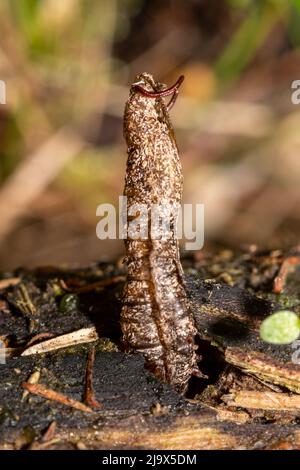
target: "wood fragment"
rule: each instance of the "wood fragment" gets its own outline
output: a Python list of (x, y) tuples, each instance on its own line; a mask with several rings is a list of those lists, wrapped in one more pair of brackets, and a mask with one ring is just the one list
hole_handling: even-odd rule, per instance
[(93, 411), (92, 409), (80, 402), (64, 395), (51, 389), (46, 388), (44, 385), (38, 384), (31, 384), (27, 382), (24, 382), (20, 385), (31, 393), (35, 394), (50, 400), (56, 401), (65, 405), (87, 413), (92, 413)]
[(86, 369), (86, 384), (84, 402), (89, 406), (93, 408), (101, 408), (102, 406), (96, 399), (94, 394), (93, 383), (93, 368), (95, 356), (95, 347), (92, 347), (90, 351), (89, 351)]
[(4, 352), (5, 352), (5, 351), (9, 344), (9, 338), (6, 337), (8, 336), (4, 336), (0, 335), (0, 354)]
[[(53, 180), (64, 165), (73, 158), (81, 151), (85, 144), (77, 132), (67, 126), (61, 128), (50, 136), (40, 147), (33, 151), (32, 155), (24, 158), (12, 175), (5, 182), (0, 191), (0, 209), (1, 217), (0, 240), (4, 239), (32, 201), (38, 197), (40, 193), (44, 191), (45, 187)], [(23, 182), (26, 181), (26, 189)]]
[(90, 327), (86, 328), (83, 328), (67, 334), (58, 336), (54, 338), (44, 341), (29, 347), (22, 352), (21, 356), (27, 356), (37, 354), (41, 354), (45, 353), (59, 349), (68, 347), (80, 344), (85, 343), (96, 341), (99, 337), (95, 327)]
[(229, 406), (266, 410), (289, 411), (300, 411), (300, 395), (293, 395), (285, 393), (268, 392), (264, 391), (265, 392), (246, 390), (242, 390), (240, 391), (234, 391), (222, 397), (222, 400)]
[[(148, 226), (155, 227), (153, 207), (159, 220), (168, 221), (168, 234), (152, 230), (145, 236), (140, 233), (136, 236), (128, 229), (124, 239), (128, 277), (124, 288), (120, 320), (125, 350), (143, 354), (146, 366), (156, 377), (170, 384), (181, 393), (186, 392), (191, 375), (199, 374), (195, 345), (196, 330), (188, 303), (180, 258), (178, 239), (176, 232), (176, 222), (183, 192), (183, 173), (174, 133), (167, 109), (173, 105), (184, 77), (180, 76), (176, 83), (168, 89), (160, 83), (155, 81), (152, 75), (143, 73), (136, 76), (130, 90), (124, 113), (124, 136), (128, 147), (124, 194), (128, 198), (125, 218), (128, 222), (136, 212), (136, 206), (142, 207), (149, 216)], [(166, 106), (162, 97), (174, 95)]]
[(263, 380), (257, 376), (248, 372), (247, 371), (247, 375), (251, 376), (252, 377), (260, 383), (265, 387), (266, 387), (275, 392), (281, 392), (281, 388), (280, 387), (275, 385), (271, 383), (269, 383)]
[[(40, 376), (41, 375), (40, 370), (35, 370), (29, 377), (27, 380), (27, 383), (32, 384), (36, 384), (39, 382)], [(22, 395), (21, 401), (24, 401), (29, 394), (29, 391), (27, 390), (25, 390)]]
[(274, 293), (280, 294), (282, 292), (287, 279), (288, 275), (295, 270), (296, 266), (300, 264), (300, 257), (298, 256), (290, 256), (284, 260), (281, 266), (278, 274), (274, 280), (274, 282), (273, 289)]
[(37, 311), (37, 310), (30, 297), (27, 287), (22, 283), (21, 283), (19, 287), (17, 289), (17, 295), (18, 299), (16, 300), (16, 304), (22, 313), (24, 313), (28, 315), (36, 315)]
[(169, 408), (168, 406), (164, 406), (157, 402), (152, 406), (150, 410), (152, 415), (155, 416), (163, 416), (168, 414), (169, 412)]

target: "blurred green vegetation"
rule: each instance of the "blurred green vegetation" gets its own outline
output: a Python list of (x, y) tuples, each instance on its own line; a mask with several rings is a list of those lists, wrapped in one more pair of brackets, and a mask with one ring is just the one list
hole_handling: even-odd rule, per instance
[[(6, 266), (45, 262), (50, 257), (55, 261), (83, 262), (98, 258), (102, 252), (114, 255), (120, 252), (122, 246), (116, 244), (109, 250), (95, 241), (89, 253), (82, 248), (94, 235), (96, 206), (102, 202), (116, 202), (122, 191), (126, 154), (122, 133), (122, 113), (129, 85), (136, 73), (146, 70), (165, 83), (172, 83), (182, 71), (186, 78), (180, 97), (172, 113), (184, 164), (186, 202), (205, 202), (207, 217), (207, 239), (238, 246), (243, 243), (281, 243), (280, 235), (287, 234), (288, 244), (299, 237), (298, 186), (299, 167), (297, 130), (299, 122), (299, 111), (290, 101), (292, 80), (300, 79), (300, 0), (196, 0), (185, 2), (178, 0), (63, 0), (3, 0), (0, 5), (0, 79), (5, 80), (7, 88), (7, 104), (0, 107), (0, 207), (2, 218), (0, 260)], [(70, 149), (70, 158), (59, 160), (60, 153), (69, 144), (56, 144), (52, 168), (50, 155), (48, 164), (49, 178), (39, 185), (38, 159), (31, 158), (63, 128), (82, 143), (76, 151)], [(30, 185), (38, 185), (34, 198), (26, 193), (27, 180), (22, 183), (22, 168), (31, 166), (34, 177)], [(76, 238), (75, 248), (66, 254), (63, 240), (72, 240), (79, 224), (85, 234)], [(56, 216), (65, 212), (73, 214), (74, 227), (56, 224)], [(14, 185), (22, 186), (23, 191), (15, 191)]]

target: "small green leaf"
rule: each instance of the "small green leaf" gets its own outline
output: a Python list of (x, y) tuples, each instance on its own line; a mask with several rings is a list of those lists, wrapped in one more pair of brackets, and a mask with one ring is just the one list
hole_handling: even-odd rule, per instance
[(276, 344), (287, 344), (291, 343), (297, 339), (300, 333), (300, 320), (294, 312), (286, 310), (284, 310), (275, 313), (266, 318), (262, 323), (260, 327), (260, 335), (263, 340), (269, 343)]

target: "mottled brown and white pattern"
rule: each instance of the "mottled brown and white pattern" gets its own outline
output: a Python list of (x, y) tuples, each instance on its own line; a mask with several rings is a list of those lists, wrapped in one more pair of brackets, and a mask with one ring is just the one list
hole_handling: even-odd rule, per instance
[[(128, 350), (136, 351), (144, 355), (147, 367), (159, 378), (171, 384), (180, 392), (185, 392), (191, 375), (199, 375), (194, 339), (196, 331), (193, 319), (189, 311), (183, 278), (183, 273), (180, 261), (178, 241), (175, 235), (175, 215), (171, 219), (169, 239), (164, 241), (152, 238), (150, 232), (147, 240), (125, 240), (128, 275), (124, 293), (121, 323), (125, 344)], [(163, 98), (145, 96), (141, 90), (152, 92), (163, 90), (165, 86), (155, 82), (151, 75), (144, 73), (137, 76), (131, 88), (129, 98), (126, 104), (124, 118), (124, 134), (128, 147), (128, 156), (124, 194), (127, 198), (128, 207), (138, 203), (146, 204), (149, 212), (153, 204), (178, 206), (181, 201), (183, 186), (182, 169), (174, 133)]]

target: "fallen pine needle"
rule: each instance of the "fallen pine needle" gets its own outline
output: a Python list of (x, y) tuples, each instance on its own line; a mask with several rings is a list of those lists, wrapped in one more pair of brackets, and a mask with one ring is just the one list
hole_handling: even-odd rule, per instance
[(67, 334), (61, 335), (39, 343), (29, 347), (22, 352), (21, 356), (25, 356), (45, 353), (59, 349), (68, 347), (83, 343), (92, 342), (98, 339), (98, 334), (95, 327), (90, 327), (88, 328), (83, 328)]
[(50, 400), (56, 401), (63, 404), (85, 412), (91, 413), (94, 411), (84, 404), (80, 402), (55, 391), (47, 388), (43, 385), (39, 384), (31, 384), (27, 382), (24, 382), (20, 385), (31, 393), (38, 395)]
[(0, 280), (0, 289), (4, 289), (11, 286), (14, 286), (20, 283), (21, 282), (21, 278), (17, 277), (13, 278), (4, 279)]
[(84, 401), (88, 406), (96, 408), (101, 408), (102, 406), (96, 399), (94, 394), (93, 385), (93, 368), (95, 356), (95, 347), (94, 347), (89, 351), (86, 369), (86, 385)]

